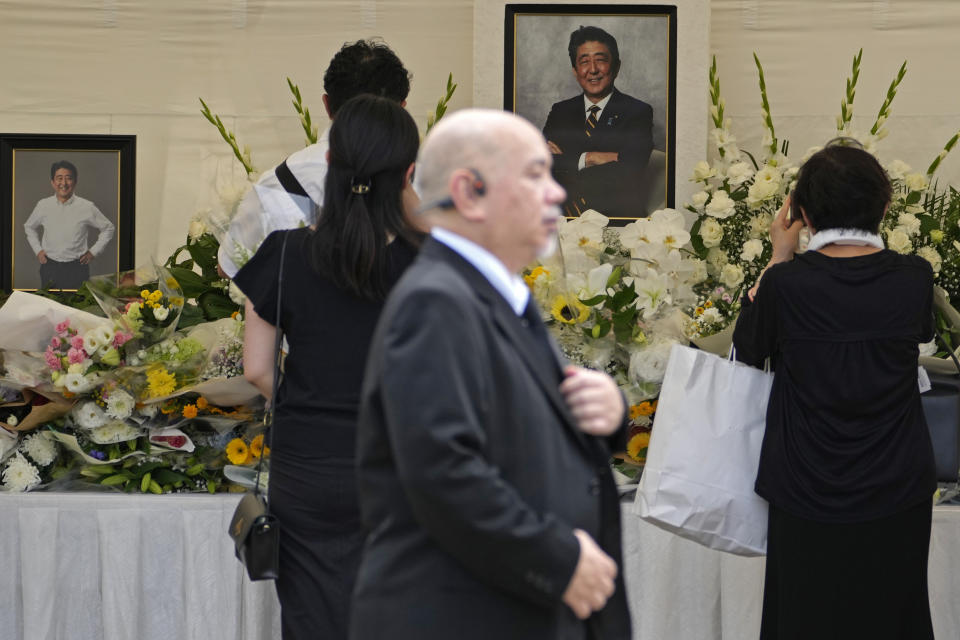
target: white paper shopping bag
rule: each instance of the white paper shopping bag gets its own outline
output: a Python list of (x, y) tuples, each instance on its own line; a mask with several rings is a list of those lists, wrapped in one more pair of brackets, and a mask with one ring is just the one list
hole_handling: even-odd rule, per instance
[(712, 548), (741, 555), (763, 555), (766, 549), (767, 503), (754, 493), (767, 404), (773, 377), (770, 373), (702, 351), (674, 344), (667, 365), (644, 469), (636, 496), (635, 508), (638, 515), (651, 523)]

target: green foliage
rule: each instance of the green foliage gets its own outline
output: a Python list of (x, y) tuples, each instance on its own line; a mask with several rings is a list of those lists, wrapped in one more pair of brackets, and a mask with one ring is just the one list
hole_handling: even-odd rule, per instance
[[(187, 302), (184, 306), (179, 323), (179, 328), (186, 328), (204, 322), (228, 317), (241, 308), (226, 295), (229, 281), (221, 277), (217, 268), (217, 256), (219, 244), (215, 237), (207, 232), (196, 239), (188, 238), (185, 244), (177, 248), (167, 260), (164, 265), (177, 280)], [(195, 269), (200, 268), (200, 274)]]
[(307, 145), (314, 144), (318, 141), (318, 128), (312, 122), (309, 109), (303, 105), (301, 94), (298, 85), (294, 84), (288, 76), (286, 79), (289, 88), (294, 97), (292, 103), (299, 117), (300, 122), (306, 135)]
[(245, 146), (242, 152), (233, 132), (228, 130), (223, 123), (219, 115), (213, 114), (202, 98), (200, 100), (202, 107), (201, 114), (212, 124), (217, 128), (223, 138), (230, 146), (238, 160), (241, 162), (248, 175), (256, 173), (256, 169), (253, 165), (251, 160), (249, 147)]
[(447, 82), (445, 94), (438, 102), (435, 109), (435, 113), (428, 116), (427, 125), (427, 132), (443, 117), (446, 112), (449, 103), (458, 85), (452, 82), (452, 73), (449, 73)]

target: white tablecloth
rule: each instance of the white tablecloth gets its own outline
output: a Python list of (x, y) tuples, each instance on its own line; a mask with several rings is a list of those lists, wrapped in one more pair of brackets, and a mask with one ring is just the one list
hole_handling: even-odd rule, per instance
[[(202, 638), (212, 640), (279, 638), (279, 610), (272, 582), (249, 583), (234, 556), (226, 532), (238, 495), (139, 496), (118, 494), (0, 494), (0, 637), (27, 640), (170, 640)], [(758, 636), (763, 576), (763, 558), (741, 558), (703, 548), (639, 520), (627, 502), (623, 506), (625, 567), (636, 640), (748, 640)], [(960, 507), (935, 508), (930, 563), (931, 605), (937, 639), (952, 640), (960, 636)]]
[[(633, 503), (623, 503), (622, 508), (624, 531), (624, 567), (636, 640), (752, 640), (759, 636), (765, 558), (745, 558), (711, 550), (646, 523), (633, 514)], [(960, 507), (934, 507), (929, 565), (929, 590), (935, 635), (938, 640), (954, 640), (960, 638)]]
[(0, 638), (23, 640), (235, 640), (279, 638), (279, 610), (272, 581), (250, 583), (234, 555), (226, 532), (239, 495), (141, 495), (73, 493), (0, 494)]

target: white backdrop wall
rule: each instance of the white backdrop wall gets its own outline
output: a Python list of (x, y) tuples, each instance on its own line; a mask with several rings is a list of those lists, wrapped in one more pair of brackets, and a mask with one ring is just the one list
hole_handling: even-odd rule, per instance
[[(213, 181), (240, 170), (216, 131), (198, 115), (201, 96), (253, 151), (254, 164), (265, 169), (304, 143), (285, 85), (286, 75), (298, 83), (317, 123), (323, 126), (322, 72), (343, 41), (382, 35), (414, 74), (408, 107), (422, 129), (450, 71), (460, 86), (451, 107), (503, 104), (483, 91), (484, 79), (503, 73), (499, 50), (475, 52), (475, 39), (486, 27), (475, 22), (494, 6), (500, 17), (491, 24), (502, 30), (502, 0), (78, 0), (68, 3), (45, 0), (0, 0), (0, 132), (98, 133), (137, 134), (137, 260), (166, 256), (184, 237), (186, 225), (197, 209), (210, 203)], [(757, 150), (761, 138), (759, 96), (751, 52), (756, 51), (764, 64), (777, 135), (791, 139), (791, 157), (831, 136), (852, 55), (863, 46), (863, 66), (854, 109), (856, 129), (868, 129), (899, 64), (907, 58), (909, 71), (893, 107), (889, 136), (879, 147), (884, 158), (898, 157), (923, 170), (946, 140), (960, 128), (960, 84), (953, 79), (960, 22), (960, 3), (946, 0), (713, 0), (701, 19), (709, 19), (709, 45), (695, 48), (717, 54), (727, 111), (742, 148)], [(944, 163), (940, 177), (960, 185), (960, 150)], [(677, 175), (678, 194), (683, 192), (686, 175)], [(704, 76), (701, 93), (705, 111), (707, 88)]]

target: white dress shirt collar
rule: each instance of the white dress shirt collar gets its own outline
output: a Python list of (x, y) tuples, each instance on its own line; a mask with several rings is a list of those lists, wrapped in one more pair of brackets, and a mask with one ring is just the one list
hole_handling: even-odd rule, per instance
[(521, 278), (516, 274), (512, 274), (502, 262), (491, 252), (470, 240), (443, 228), (435, 226), (431, 230), (431, 236), (457, 253), (478, 270), (503, 297), (518, 316), (523, 314), (529, 299), (529, 289)]
[(584, 93), (583, 97), (585, 118), (589, 117), (590, 109), (594, 106), (600, 107), (600, 111), (597, 114), (598, 120), (613, 94), (612, 90), (611, 93), (598, 102), (594, 104)]

